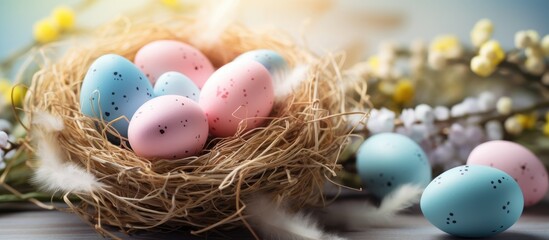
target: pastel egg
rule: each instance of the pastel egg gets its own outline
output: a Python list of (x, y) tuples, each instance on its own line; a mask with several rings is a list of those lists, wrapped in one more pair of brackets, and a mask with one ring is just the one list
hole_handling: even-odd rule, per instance
[(255, 61), (248, 61), (244, 60), (230, 62), (214, 72), (203, 87), (200, 95), (199, 102), (207, 116), (209, 122), (210, 132), (213, 136), (222, 137), (233, 136), (239, 128), (241, 121), (245, 130), (251, 129), (261, 125), (269, 115), (273, 106), (274, 94), (273, 86), (270, 74), (264, 66)]
[(203, 148), (208, 136), (208, 125), (206, 117), (199, 105), (194, 101), (185, 97), (176, 95), (165, 95), (154, 98), (142, 105), (131, 120), (129, 126), (128, 139), (133, 150), (139, 156), (152, 159), (156, 158), (171, 159), (181, 158), (195, 155), (199, 153)]
[(136, 54), (134, 62), (146, 75), (153, 85), (162, 74), (171, 71), (176, 71), (186, 75), (188, 77), (200, 88), (214, 71), (213, 65), (211, 63), (205, 55), (197, 49), (185, 43), (173, 40), (159, 40), (150, 43), (142, 47)]
[(523, 192), (525, 206), (529, 206), (537, 203), (543, 199), (549, 188), (549, 182), (547, 170), (541, 161), (528, 149), (516, 143), (507, 141), (498, 140), (496, 141), (490, 141), (479, 145), (472, 151), (467, 160), (467, 164), (472, 165), (484, 165), (493, 167), (502, 170), (511, 176), (516, 180)]
[(236, 58), (235, 61), (242, 60), (253, 60), (257, 61), (263, 65), (271, 74), (275, 74), (278, 71), (284, 70), (289, 66), (284, 58), (284, 57), (277, 52), (273, 50), (267, 49), (258, 49), (243, 53)]
[(519, 218), (523, 210), (524, 201), (520, 188), (510, 175), (498, 169), (479, 165), (467, 165), (453, 168), (436, 177), (425, 189), (420, 200), (420, 207), (426, 219), (442, 231), (460, 237), (475, 238), (491, 236), (502, 232), (512, 226)]
[[(81, 111), (84, 115), (108, 121), (118, 120), (111, 125), (116, 129), (121, 136), (126, 137), (128, 128), (128, 120), (131, 119), (138, 108), (147, 101), (153, 98), (153, 90), (149, 81), (145, 76), (133, 63), (121, 56), (114, 54), (107, 54), (96, 59), (89, 68), (85, 76), (81, 87), (80, 96), (80, 105)], [(127, 120), (117, 118), (123, 117)]]
[(394, 133), (381, 133), (372, 136), (362, 143), (357, 152), (357, 169), (364, 187), (375, 196), (382, 198), (403, 184), (413, 184), (418, 186), (425, 187), (431, 180), (431, 166), (425, 153), (418, 144), (409, 138), (403, 135)]
[(154, 92), (155, 96), (170, 95), (178, 95), (186, 97), (193, 100), (193, 101), (198, 102), (200, 91), (194, 82), (186, 76), (178, 72), (171, 71), (163, 74), (159, 77), (154, 86)]

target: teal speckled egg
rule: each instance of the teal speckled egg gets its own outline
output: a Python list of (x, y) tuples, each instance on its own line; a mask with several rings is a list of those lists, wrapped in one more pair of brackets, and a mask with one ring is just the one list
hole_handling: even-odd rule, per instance
[(185, 75), (181, 73), (173, 71), (169, 71), (159, 76), (154, 86), (154, 92), (155, 96), (172, 95), (177, 95), (186, 97), (198, 103), (200, 91), (197, 85), (189, 78)]
[(147, 101), (153, 98), (153, 89), (151, 84), (144, 74), (131, 62), (123, 57), (115, 54), (106, 54), (96, 59), (89, 68), (87, 73), (84, 78), (80, 93), (80, 105), (81, 111), (84, 115), (100, 119), (106, 122), (112, 121), (122, 116), (128, 118), (118, 120), (112, 124), (121, 136), (127, 137), (129, 121), (140, 106)]
[(282, 56), (277, 52), (272, 50), (266, 49), (258, 49), (256, 50), (248, 51), (238, 56), (235, 60), (253, 60), (258, 62), (262, 64), (272, 75), (287, 68), (287, 63), (283, 56)]
[(497, 234), (511, 227), (518, 219), (522, 213), (524, 201), (520, 187), (514, 179), (506, 173), (498, 169), (486, 166), (476, 165), (467, 165), (453, 168), (436, 177), (425, 189), (420, 201), (420, 207), (426, 219), (441, 230), (454, 236), (471, 238), (486, 237)]
[(406, 136), (394, 133), (381, 133), (369, 137), (360, 147), (357, 153), (357, 169), (364, 187), (370, 192), (376, 196), (381, 198), (393, 191), (403, 184), (412, 184), (424, 187), (431, 181), (431, 167), (426, 155), (419, 145)]

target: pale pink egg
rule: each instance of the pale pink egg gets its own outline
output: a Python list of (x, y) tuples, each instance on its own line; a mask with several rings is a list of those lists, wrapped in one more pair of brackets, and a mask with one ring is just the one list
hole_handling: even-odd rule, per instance
[(493, 167), (502, 170), (514, 178), (518, 183), (523, 193), (525, 206), (529, 206), (538, 202), (544, 197), (548, 190), (549, 186), (549, 181), (547, 171), (541, 161), (528, 149), (516, 143), (507, 141), (490, 141), (479, 145), (472, 151), (467, 160), (467, 164), (474, 165), (484, 165)]
[(260, 126), (270, 114), (273, 105), (274, 97), (273, 83), (270, 75), (268, 71), (263, 65), (258, 62), (249, 60), (241, 60), (228, 63), (213, 73), (203, 87), (199, 99), (199, 103), (205, 112), (209, 122), (210, 132), (213, 136), (222, 137), (232, 136), (237, 132), (240, 121), (244, 125), (246, 130)]
[(200, 88), (214, 71), (213, 65), (211, 63), (205, 55), (197, 49), (185, 43), (173, 40), (159, 40), (150, 43), (142, 47), (137, 53), (135, 57), (134, 62), (146, 75), (153, 85), (154, 85), (157, 79), (165, 72), (174, 71), (182, 73), (188, 77)]
[(200, 152), (203, 148), (208, 136), (208, 124), (205, 114), (197, 103), (185, 97), (176, 95), (164, 95), (152, 99), (144, 103), (136, 112), (129, 123), (128, 134), (128, 139), (133, 150), (139, 156), (147, 158), (156, 158), (173, 159), (186, 157), (194, 155)]

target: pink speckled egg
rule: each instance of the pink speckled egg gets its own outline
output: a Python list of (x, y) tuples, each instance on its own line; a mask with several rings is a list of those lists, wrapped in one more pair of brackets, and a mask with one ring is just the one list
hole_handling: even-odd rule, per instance
[(524, 147), (513, 142), (497, 140), (499, 141), (490, 141), (479, 145), (472, 151), (467, 160), (467, 164), (472, 165), (484, 165), (493, 167), (502, 170), (514, 178), (518, 183), (523, 193), (525, 206), (530, 206), (540, 201), (548, 191), (549, 181), (547, 171), (542, 163), (531, 151)]
[(185, 43), (173, 40), (159, 40), (150, 43), (142, 47), (137, 53), (135, 57), (134, 62), (146, 75), (153, 85), (154, 85), (157, 79), (165, 72), (174, 71), (182, 73), (188, 77), (200, 88), (214, 71), (214, 69), (211, 63), (205, 55), (197, 49)]
[(233, 136), (237, 132), (240, 121), (244, 125), (246, 130), (260, 126), (270, 114), (273, 105), (274, 97), (274, 91), (271, 77), (267, 69), (259, 62), (248, 60), (241, 60), (228, 63), (213, 73), (203, 87), (200, 95), (199, 102), (205, 113), (208, 119), (211, 135), (219, 137)]
[(164, 95), (152, 99), (144, 103), (136, 112), (129, 123), (128, 134), (128, 139), (131, 146), (135, 153), (139, 156), (147, 158), (156, 158), (173, 159), (186, 157), (195, 155), (201, 151), (208, 137), (208, 125), (206, 117), (204, 113), (198, 104), (192, 100), (182, 96), (174, 95)]

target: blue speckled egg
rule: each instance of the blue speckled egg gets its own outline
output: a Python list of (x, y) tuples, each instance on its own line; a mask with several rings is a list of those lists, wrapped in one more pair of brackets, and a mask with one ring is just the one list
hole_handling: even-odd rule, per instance
[(186, 97), (196, 102), (198, 102), (200, 91), (197, 85), (189, 78), (185, 75), (181, 73), (173, 71), (171, 71), (163, 74), (158, 78), (154, 86), (154, 92), (155, 96), (172, 95), (177, 95)]
[(419, 145), (406, 136), (394, 133), (381, 133), (369, 137), (360, 147), (357, 153), (357, 169), (364, 187), (370, 192), (379, 198), (383, 197), (403, 184), (414, 184), (422, 187), (427, 186), (431, 179), (431, 167), (426, 155)]
[(127, 137), (128, 122), (132, 117), (137, 109), (144, 103), (153, 98), (153, 89), (151, 84), (145, 76), (133, 63), (121, 56), (114, 54), (106, 54), (96, 59), (90, 66), (82, 84), (80, 95), (80, 102), (81, 112), (87, 116), (101, 119), (107, 122), (114, 120), (124, 115), (128, 120), (121, 119), (111, 124), (121, 136)]
[(283, 56), (282, 56), (277, 52), (272, 50), (266, 49), (257, 49), (259, 50), (254, 50), (246, 52), (238, 56), (235, 60), (254, 60), (262, 64), (272, 75), (287, 68), (287, 63)]
[(520, 187), (513, 178), (506, 173), (498, 169), (479, 165), (467, 165), (453, 168), (436, 177), (426, 188), (420, 200), (420, 207), (426, 219), (438, 228), (447, 233), (460, 237), (467, 237), (474, 238), (491, 236), (506, 230), (516, 222), (522, 213), (524, 201)]

